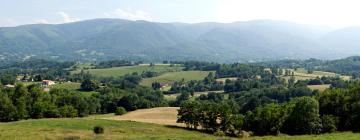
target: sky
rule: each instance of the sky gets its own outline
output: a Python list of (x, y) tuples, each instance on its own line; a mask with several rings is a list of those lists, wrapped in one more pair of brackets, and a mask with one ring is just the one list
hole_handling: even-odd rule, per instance
[(0, 0), (0, 27), (16, 26), (26, 24), (34, 24), (38, 23), (51, 24), (58, 24), (98, 18), (116, 18), (132, 20), (144, 20), (158, 22), (183, 22), (187, 23), (210, 22), (220, 22), (227, 23), (239, 21), (244, 21), (264, 19), (281, 20), (304, 24), (323, 25), (335, 27), (360, 26), (360, 0)]

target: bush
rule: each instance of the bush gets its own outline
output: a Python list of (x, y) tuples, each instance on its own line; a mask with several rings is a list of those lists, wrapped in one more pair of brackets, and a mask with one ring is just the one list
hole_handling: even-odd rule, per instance
[(95, 134), (103, 134), (104, 132), (104, 128), (100, 126), (95, 126), (93, 130)]
[(115, 115), (122, 115), (127, 113), (128, 112), (124, 109), (126, 108), (121, 107), (118, 107), (115, 112)]
[(337, 129), (337, 125), (339, 121), (338, 117), (337, 117), (330, 115), (325, 115), (321, 117), (323, 127), (322, 132), (325, 133), (331, 133), (336, 131)]

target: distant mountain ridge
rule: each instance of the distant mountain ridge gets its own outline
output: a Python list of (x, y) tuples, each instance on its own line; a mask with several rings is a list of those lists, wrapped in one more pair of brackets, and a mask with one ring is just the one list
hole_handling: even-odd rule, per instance
[(330, 28), (298, 24), (289, 22), (268, 20), (260, 20), (244, 22), (224, 23), (198, 23), (194, 24), (176, 23), (162, 23), (143, 21), (131, 21), (119, 19), (95, 19), (84, 21), (54, 25), (43, 24), (27, 25), (15, 27), (4, 27), (0, 28), (0, 60), (8, 61), (13, 60), (24, 60), (32, 57), (45, 59), (68, 60), (95, 61), (119, 59), (150, 61), (175, 60), (193, 60), (223, 62), (246, 62), (283, 59), (304, 59), (309, 58), (332, 59), (354, 55), (359, 55), (360, 51), (360, 27), (354, 27), (337, 30)]

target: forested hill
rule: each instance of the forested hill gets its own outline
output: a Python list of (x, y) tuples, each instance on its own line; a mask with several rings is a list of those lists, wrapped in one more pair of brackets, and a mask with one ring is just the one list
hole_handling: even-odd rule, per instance
[(226, 23), (200, 23), (196, 24), (174, 23), (161, 23), (142, 21), (132, 21), (117, 19), (97, 19), (64, 24), (52, 25), (42, 24), (30, 25), (26, 25), (15, 27), (0, 27), (0, 60), (4, 61), (15, 60), (24, 60), (32, 57), (45, 59), (68, 60), (86, 60), (97, 61), (117, 59), (144, 61), (180, 60), (182, 61), (191, 60), (225, 62), (247, 62), (267, 60), (288, 59), (325, 58), (333, 59), (358, 54), (360, 46), (360, 41), (356, 41), (360, 38), (360, 28), (355, 27), (337, 30), (330, 28), (297, 24), (288, 22), (267, 20), (261, 20), (244, 22)]

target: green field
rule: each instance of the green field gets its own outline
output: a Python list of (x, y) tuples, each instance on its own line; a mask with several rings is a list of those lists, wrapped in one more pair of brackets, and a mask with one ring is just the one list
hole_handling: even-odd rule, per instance
[(51, 88), (56, 88), (65, 89), (72, 90), (76, 90), (80, 89), (80, 87), (81, 83), (69, 82), (65, 83), (57, 84), (51, 86)]
[[(171, 72), (181, 71), (184, 68), (179, 66), (175, 66), (171, 67), (170, 65), (158, 65), (150, 67), (149, 65), (139, 65), (137, 66), (130, 66), (118, 67), (102, 69), (91, 69), (85, 70), (83, 71), (88, 72), (91, 74), (95, 76), (102, 77), (115, 77), (122, 76), (126, 74), (130, 74), (136, 72), (140, 74), (145, 71), (151, 71), (160, 73)], [(73, 73), (77, 73), (81, 71), (78, 70), (77, 71), (73, 71)]]
[(171, 84), (176, 81), (179, 81), (183, 79), (186, 81), (195, 80), (201, 80), (207, 76), (211, 71), (181, 71), (177, 72), (169, 72), (156, 77), (148, 78), (142, 80), (140, 84), (144, 86), (152, 86), (150, 85), (154, 82), (157, 82)]
[[(74, 140), (85, 139), (95, 140), (108, 139), (106, 140), (121, 139), (192, 139), (217, 139), (214, 136), (194, 131), (189, 131), (181, 128), (177, 128), (160, 125), (145, 123), (134, 122), (126, 121), (118, 121), (97, 119), (85, 118), (83, 119), (51, 119), (31, 120), (15, 122), (5, 123), (0, 123), (0, 139), (5, 140), (59, 140), (57, 139)], [(100, 135), (95, 135), (92, 130), (94, 126), (101, 126), (105, 128), (105, 133)]]
[[(65, 140), (78, 140), (82, 139), (91, 140), (98, 140), (137, 139), (197, 139), (235, 139), (237, 138), (223, 137), (216, 137), (212, 135), (195, 131), (187, 130), (182, 128), (146, 123), (127, 121), (105, 120), (88, 117), (81, 119), (77, 118), (73, 119), (50, 119), (30, 120), (6, 123), (0, 123), (0, 139), (9, 140), (56, 140), (60, 139)], [(256, 137), (244, 138), (242, 139), (261, 140), (306, 140), (310, 139), (315, 140), (356, 140), (360, 139), (360, 134), (348, 132), (344, 132), (342, 133), (338, 133), (319, 135), (287, 136), (286, 135), (276, 136)], [(94, 126), (102, 126), (105, 130), (105, 134), (95, 135), (92, 130)]]

